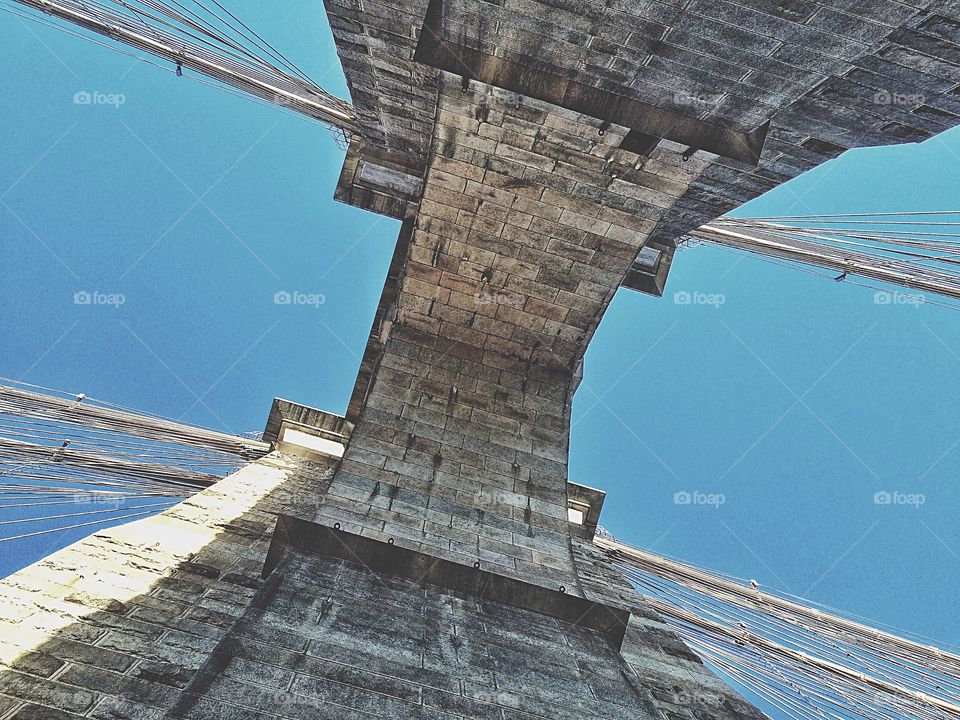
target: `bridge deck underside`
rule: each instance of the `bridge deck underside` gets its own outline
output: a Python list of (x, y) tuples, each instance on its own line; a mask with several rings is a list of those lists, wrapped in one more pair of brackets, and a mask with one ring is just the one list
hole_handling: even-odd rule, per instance
[[(612, 3), (517, 0), (443, 0), (442, 38), (532, 68), (547, 68), (585, 84), (716, 126), (748, 131), (771, 121), (758, 166), (704, 153), (711, 164), (659, 220), (648, 241), (669, 247), (688, 231), (851, 148), (920, 141), (955, 126), (960, 118), (960, 2), (947, 3), (846, 0), (793, 2), (776, 6), (757, 0), (676, 3), (622, 0)], [(400, 4), (327, 0), (328, 13), (369, 147), (425, 172), (436, 104), (437, 71), (413, 60), (428, 7), (426, 0)], [(624, 279), (624, 285), (650, 291), (649, 271), (639, 262)], [(618, 145), (629, 128), (615, 124), (609, 130)]]

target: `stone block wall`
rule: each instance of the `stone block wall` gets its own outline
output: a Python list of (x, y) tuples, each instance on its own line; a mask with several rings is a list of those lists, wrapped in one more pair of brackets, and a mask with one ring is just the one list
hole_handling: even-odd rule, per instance
[(162, 718), (261, 586), (260, 574), (279, 510), (311, 516), (332, 476), (329, 463), (309, 463), (271, 454), (249, 465), (197, 495), (155, 516), (98, 532), (0, 581), (0, 718), (7, 720), (70, 720), (81, 717), (102, 720), (151, 720)]
[(632, 678), (628, 665), (606, 638), (594, 630), (532, 611), (456, 593), (437, 586), (377, 574), (358, 563), (329, 559), (295, 551), (288, 553), (269, 581), (215, 652), (210, 665), (189, 686), (171, 716), (181, 718), (231, 717), (240, 720), (259, 718), (474, 718), (513, 720), (594, 718), (629, 720), (658, 718), (653, 694)]
[[(806, 0), (784, 4), (750, 0), (676, 3), (659, 0), (618, 0), (614, 3), (523, 0), (443, 0), (445, 36), (465, 47), (486, 49), (488, 55), (511, 60), (522, 66), (546, 66), (563, 76), (691, 118), (746, 130), (771, 121), (758, 166), (722, 157), (706, 157), (710, 165), (659, 220), (647, 243), (668, 252), (685, 233), (851, 148), (923, 141), (960, 123), (958, 59), (960, 51), (960, 1), (903, 3), (896, 0)], [(403, 4), (400, 16), (360, 0), (327, 0), (326, 5), (356, 107), (370, 123), (370, 146), (390, 155), (408, 152), (422, 172), (427, 168), (438, 72), (412, 60), (429, 3), (425, 0)], [(651, 291), (644, 263), (638, 259), (624, 286)], [(393, 117), (385, 104), (395, 90), (410, 101)], [(619, 145), (627, 129), (614, 121), (608, 135)]]
[[(368, 567), (362, 562), (291, 549), (265, 582), (261, 576), (277, 513), (313, 517), (332, 477), (330, 464), (285, 458), (274, 454), (250, 465), (180, 505), (155, 517), (99, 532), (0, 582), (0, 718), (7, 720), (157, 720), (161, 718), (230, 719), (489, 718), (499, 720), (576, 717), (665, 720), (708, 720), (756, 715), (691, 656), (652, 613), (643, 608), (593, 544), (579, 539), (573, 545), (581, 592), (592, 600), (631, 608), (621, 655), (604, 632), (525, 607), (480, 597)], [(701, 713), (704, 697), (716, 713)]]
[(705, 165), (703, 158), (684, 163), (681, 147), (664, 141), (644, 159), (612, 146), (594, 120), (530, 100), (515, 105), (505, 92), (476, 93), (445, 74), (441, 82), (433, 151), (413, 235), (402, 268), (398, 295), (373, 383), (318, 520), (373, 537), (393, 540), (468, 564), (478, 561), (535, 583), (576, 585), (568, 543), (566, 483), (570, 402), (576, 370), (602, 314), (655, 223)]
[(434, 119), (436, 71), (413, 61), (417, 35), (426, 7), (426, 0), (400, 4), (373, 0), (325, 0), (324, 4), (337, 44), (339, 56), (348, 82), (365, 143), (375, 154), (379, 153), (421, 175), (426, 170), (428, 146), (421, 140), (430, 136)]

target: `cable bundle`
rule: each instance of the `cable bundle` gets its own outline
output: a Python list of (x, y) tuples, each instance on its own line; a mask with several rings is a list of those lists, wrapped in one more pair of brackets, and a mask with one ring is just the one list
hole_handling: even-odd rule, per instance
[(21, 5), (168, 61), (167, 69), (182, 75), (187, 71), (195, 71), (230, 89), (286, 108), (339, 129), (343, 133), (355, 132), (357, 128), (352, 107), (319, 87), (299, 68), (216, 0), (28, 0), (0, 0), (0, 10), (61, 30), (112, 49), (122, 51), (116, 45), (100, 42), (86, 34), (73, 32), (61, 23), (50, 22), (32, 12), (22, 12)]
[[(740, 218), (723, 216), (689, 233), (686, 242), (703, 242), (758, 254), (778, 262), (823, 268), (833, 271), (833, 280), (846, 280), (849, 274), (960, 300), (960, 211), (932, 211), (928, 212), (906, 212)], [(953, 309), (959, 308), (956, 304), (937, 302)]]
[(269, 443), (192, 426), (96, 401), (83, 395), (47, 394), (12, 385), (0, 385), (0, 542), (147, 515), (163, 509), (208, 486), (243, 464), (269, 453)]
[(699, 656), (727, 677), (793, 719), (898, 720), (905, 717), (939, 720), (960, 718), (960, 656), (907, 637), (859, 623), (799, 600), (760, 590), (756, 582), (745, 582), (678, 562), (599, 536), (596, 542), (610, 552), (613, 561), (644, 596), (646, 600)]

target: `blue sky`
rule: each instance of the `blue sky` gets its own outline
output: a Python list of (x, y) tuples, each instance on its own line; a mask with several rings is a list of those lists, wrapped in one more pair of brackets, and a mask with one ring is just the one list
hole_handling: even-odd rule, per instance
[[(397, 223), (331, 201), (343, 157), (325, 128), (0, 13), (0, 64), (5, 72), (0, 141), (0, 374), (234, 432), (261, 430), (274, 395), (343, 413), (398, 231)], [(623, 540), (931, 637), (943, 645), (960, 644), (960, 619), (952, 603), (960, 578), (960, 499), (956, 490), (960, 459), (960, 314), (931, 304), (876, 304), (873, 290), (831, 281), (728, 251), (697, 246), (678, 254), (664, 299), (619, 291), (587, 355), (586, 375), (575, 401), (570, 478), (609, 492), (602, 523)], [(742, 212), (767, 215), (956, 208), (960, 135), (949, 133), (920, 145), (853, 151), (754, 202)], [(320, 2), (288, 0), (282, 12), (248, 0), (232, 0), (231, 7), (329, 90), (346, 95)], [(31, 563), (56, 545), (50, 537), (38, 541), (0, 544), (0, 573)], [(274, 305), (273, 294), (283, 290), (323, 294), (319, 307)], [(74, 94), (86, 91), (124, 96), (120, 107), (75, 105)], [(123, 305), (76, 305), (75, 292), (123, 294)], [(923, 495), (923, 504), (876, 504), (877, 492)], [(676, 303), (679, 291), (717, 296), (714, 304)]]

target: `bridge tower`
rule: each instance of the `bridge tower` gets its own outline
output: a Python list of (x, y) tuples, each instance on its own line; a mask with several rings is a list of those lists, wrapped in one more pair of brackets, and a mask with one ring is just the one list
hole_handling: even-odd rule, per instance
[[(336, 199), (402, 220), (398, 242), (345, 418), (277, 399), (264, 434), (275, 451), (174, 508), (149, 519), (97, 533), (2, 582), (0, 718), (533, 718), (750, 719), (762, 715), (706, 669), (619, 574), (593, 540), (604, 494), (568, 479), (570, 410), (588, 344), (618, 287), (661, 295), (679, 235), (851, 147), (923, 139), (954, 124), (958, 24), (953, 5), (854, 0), (814, 2), (584, 0), (327, 0), (326, 7), (355, 107), (359, 132), (351, 136)], [(926, 87), (926, 105), (910, 108), (876, 102), (877, 94), (910, 91)]]

